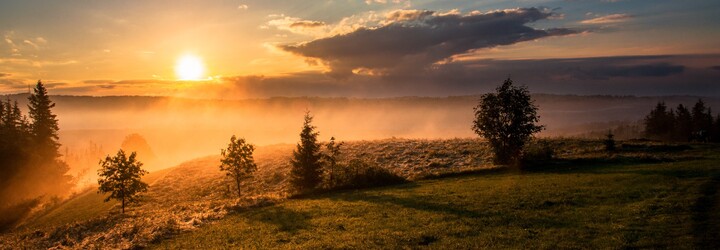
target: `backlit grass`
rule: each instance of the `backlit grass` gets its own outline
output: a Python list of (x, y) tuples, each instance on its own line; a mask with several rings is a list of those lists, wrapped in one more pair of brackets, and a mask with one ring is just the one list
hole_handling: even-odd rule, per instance
[(428, 246), (434, 248), (630, 248), (713, 248), (718, 238), (718, 198), (715, 192), (719, 188), (720, 160), (712, 153), (718, 149), (710, 146), (696, 146), (702, 149), (680, 153), (688, 156), (683, 160), (647, 164), (622, 158), (616, 161), (585, 162), (581, 165), (567, 165), (529, 172), (504, 170), (423, 181), (396, 186), (358, 191), (342, 192), (291, 200), (272, 206), (234, 213), (221, 220), (153, 246), (160, 249), (217, 248), (411, 248)]

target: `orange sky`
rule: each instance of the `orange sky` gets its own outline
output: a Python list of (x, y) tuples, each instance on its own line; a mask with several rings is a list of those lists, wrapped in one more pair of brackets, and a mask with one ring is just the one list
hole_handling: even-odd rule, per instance
[[(263, 1), (117, 1), (70, 2), (28, 0), (4, 0), (0, 12), (0, 31), (4, 40), (0, 47), (0, 93), (14, 93), (26, 91), (28, 85), (40, 79), (48, 83), (52, 93), (90, 95), (175, 95), (192, 96), (199, 89), (225, 89), (217, 87), (237, 77), (293, 77), (299, 74), (324, 74), (350, 70), (356, 74), (381, 77), (383, 81), (391, 78), (401, 61), (386, 65), (365, 61), (366, 57), (387, 54), (389, 62), (401, 57), (408, 60), (419, 55), (430, 61), (415, 66), (417, 71), (424, 71), (436, 64), (493, 59), (500, 60), (572, 58), (654, 55), (712, 55), (720, 53), (720, 32), (715, 28), (720, 22), (712, 10), (720, 6), (716, 1), (698, 1), (688, 4), (671, 1), (594, 1), (456, 1), (451, 3), (438, 1), (321, 1), (305, 2)], [(500, 37), (500, 42), (490, 39), (508, 32), (507, 26), (480, 23), (463, 38), (456, 38), (464, 29), (443, 36), (439, 30), (418, 31), (414, 33), (423, 39), (438, 40), (437, 44), (417, 47), (400, 54), (394, 48), (411, 48), (418, 39), (404, 41), (402, 35), (390, 45), (369, 37), (391, 26), (419, 29), (451, 17), (466, 23), (473, 18), (488, 18), (501, 10), (536, 8), (547, 15), (516, 25), (548, 33), (554, 29), (566, 29), (563, 34), (541, 35), (531, 39)], [(376, 44), (377, 50), (353, 58), (331, 53), (340, 42), (326, 41), (339, 36), (355, 36), (358, 40), (367, 39), (368, 51)], [(198, 57), (203, 68), (202, 81), (179, 81), (176, 65), (185, 54)], [(428, 58), (430, 50), (456, 41), (441, 39), (465, 39), (473, 42)], [(347, 76), (322, 79), (334, 83), (333, 87), (351, 84)], [(295, 95), (304, 85), (286, 86), (287, 91), (275, 91), (281, 95)], [(397, 91), (389, 95), (412, 95), (418, 93)], [(239, 98), (263, 97), (239, 93)], [(294, 50), (290, 47), (304, 44), (311, 46)], [(452, 90), (425, 95), (457, 93)]]

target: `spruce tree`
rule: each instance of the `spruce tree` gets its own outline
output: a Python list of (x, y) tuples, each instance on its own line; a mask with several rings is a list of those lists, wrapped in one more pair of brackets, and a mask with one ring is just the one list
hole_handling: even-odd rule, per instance
[(52, 159), (59, 157), (58, 149), (60, 148), (58, 133), (59, 128), (57, 119), (55, 114), (50, 110), (56, 106), (50, 99), (47, 90), (44, 86), (41, 81), (38, 81), (33, 91), (33, 93), (29, 98), (29, 115), (32, 121), (30, 129), (31, 128), (34, 142), (42, 157)]
[(674, 134), (673, 139), (679, 141), (689, 141), (692, 136), (693, 127), (692, 116), (689, 110), (683, 105), (679, 104), (676, 109), (675, 123), (674, 130)]
[(670, 138), (673, 133), (674, 129), (675, 117), (672, 110), (668, 110), (666, 104), (663, 102), (659, 102), (653, 110), (646, 116), (644, 120), (645, 130), (645, 135), (650, 138), (659, 139), (665, 140)]
[(316, 127), (311, 124), (313, 118), (308, 110), (305, 115), (304, 120), (304, 124), (300, 136), (301, 141), (297, 144), (297, 148), (293, 152), (293, 157), (291, 160), (291, 164), (292, 168), (290, 174), (290, 182), (295, 192), (300, 193), (312, 190), (317, 187), (321, 180), (321, 172), (322, 170), (320, 161), (321, 157), (320, 150), (320, 145), (317, 141), (318, 132), (314, 132)]

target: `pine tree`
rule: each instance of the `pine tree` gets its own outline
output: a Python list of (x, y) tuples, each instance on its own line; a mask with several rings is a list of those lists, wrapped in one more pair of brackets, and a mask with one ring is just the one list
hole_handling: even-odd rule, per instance
[(692, 111), (692, 117), (693, 131), (694, 139), (698, 141), (703, 141), (703, 142), (708, 140), (709, 134), (712, 129), (712, 118), (711, 111), (706, 107), (704, 102), (700, 98), (697, 103), (693, 106)]
[(305, 115), (303, 128), (300, 134), (301, 141), (297, 144), (297, 148), (293, 152), (293, 157), (291, 161), (292, 168), (290, 174), (290, 182), (295, 192), (301, 193), (312, 190), (317, 187), (321, 180), (321, 172), (322, 170), (320, 161), (321, 157), (320, 150), (320, 146), (317, 141), (317, 137), (319, 133), (314, 131), (316, 127), (311, 125), (313, 118), (308, 110)]
[(220, 170), (225, 171), (227, 176), (231, 177), (235, 182), (237, 189), (238, 198), (241, 198), (241, 181), (251, 176), (257, 169), (256, 165), (253, 158), (253, 152), (255, 148), (252, 144), (247, 144), (244, 138), (238, 139), (233, 135), (227, 149), (221, 149), (221, 161)]
[(47, 90), (44, 86), (41, 81), (38, 81), (33, 91), (33, 93), (29, 98), (29, 115), (32, 121), (31, 125), (31, 129), (34, 141), (39, 152), (44, 158), (54, 159), (60, 156), (58, 150), (60, 146), (58, 134), (59, 129), (58, 122), (56, 115), (52, 113), (51, 109), (55, 107), (55, 103), (50, 100)]
[(660, 139), (667, 140), (672, 136), (674, 128), (675, 118), (672, 110), (668, 110), (666, 104), (663, 102), (659, 102), (653, 110), (646, 116), (644, 120), (645, 130), (645, 135), (650, 138)]
[(693, 125), (692, 116), (689, 110), (683, 105), (679, 104), (676, 109), (675, 121), (674, 128), (674, 134), (673, 139), (679, 141), (688, 141), (692, 138)]
[(139, 193), (147, 190), (148, 185), (141, 181), (141, 177), (149, 172), (141, 168), (143, 164), (136, 160), (136, 153), (132, 152), (128, 158), (125, 153), (122, 149), (113, 157), (107, 156), (104, 160), (100, 161), (101, 169), (98, 170), (99, 177), (98, 181), (100, 193), (111, 193), (104, 201), (106, 202), (112, 199), (120, 200), (123, 214), (127, 204), (136, 201)]

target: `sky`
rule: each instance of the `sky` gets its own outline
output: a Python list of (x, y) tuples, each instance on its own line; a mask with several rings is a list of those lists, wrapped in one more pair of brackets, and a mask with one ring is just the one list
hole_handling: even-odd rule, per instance
[(289, 96), (374, 97), (471, 95), (491, 91), (507, 77), (537, 93), (593, 95), (685, 95), (720, 96), (720, 0), (559, 0), (479, 1), (379, 0), (256, 1), (82, 0), (52, 1), (28, 0), (3, 0), (0, 5), (0, 94), (28, 92), (28, 87), (42, 79), (51, 94), (74, 95), (140, 95), (235, 99)]

